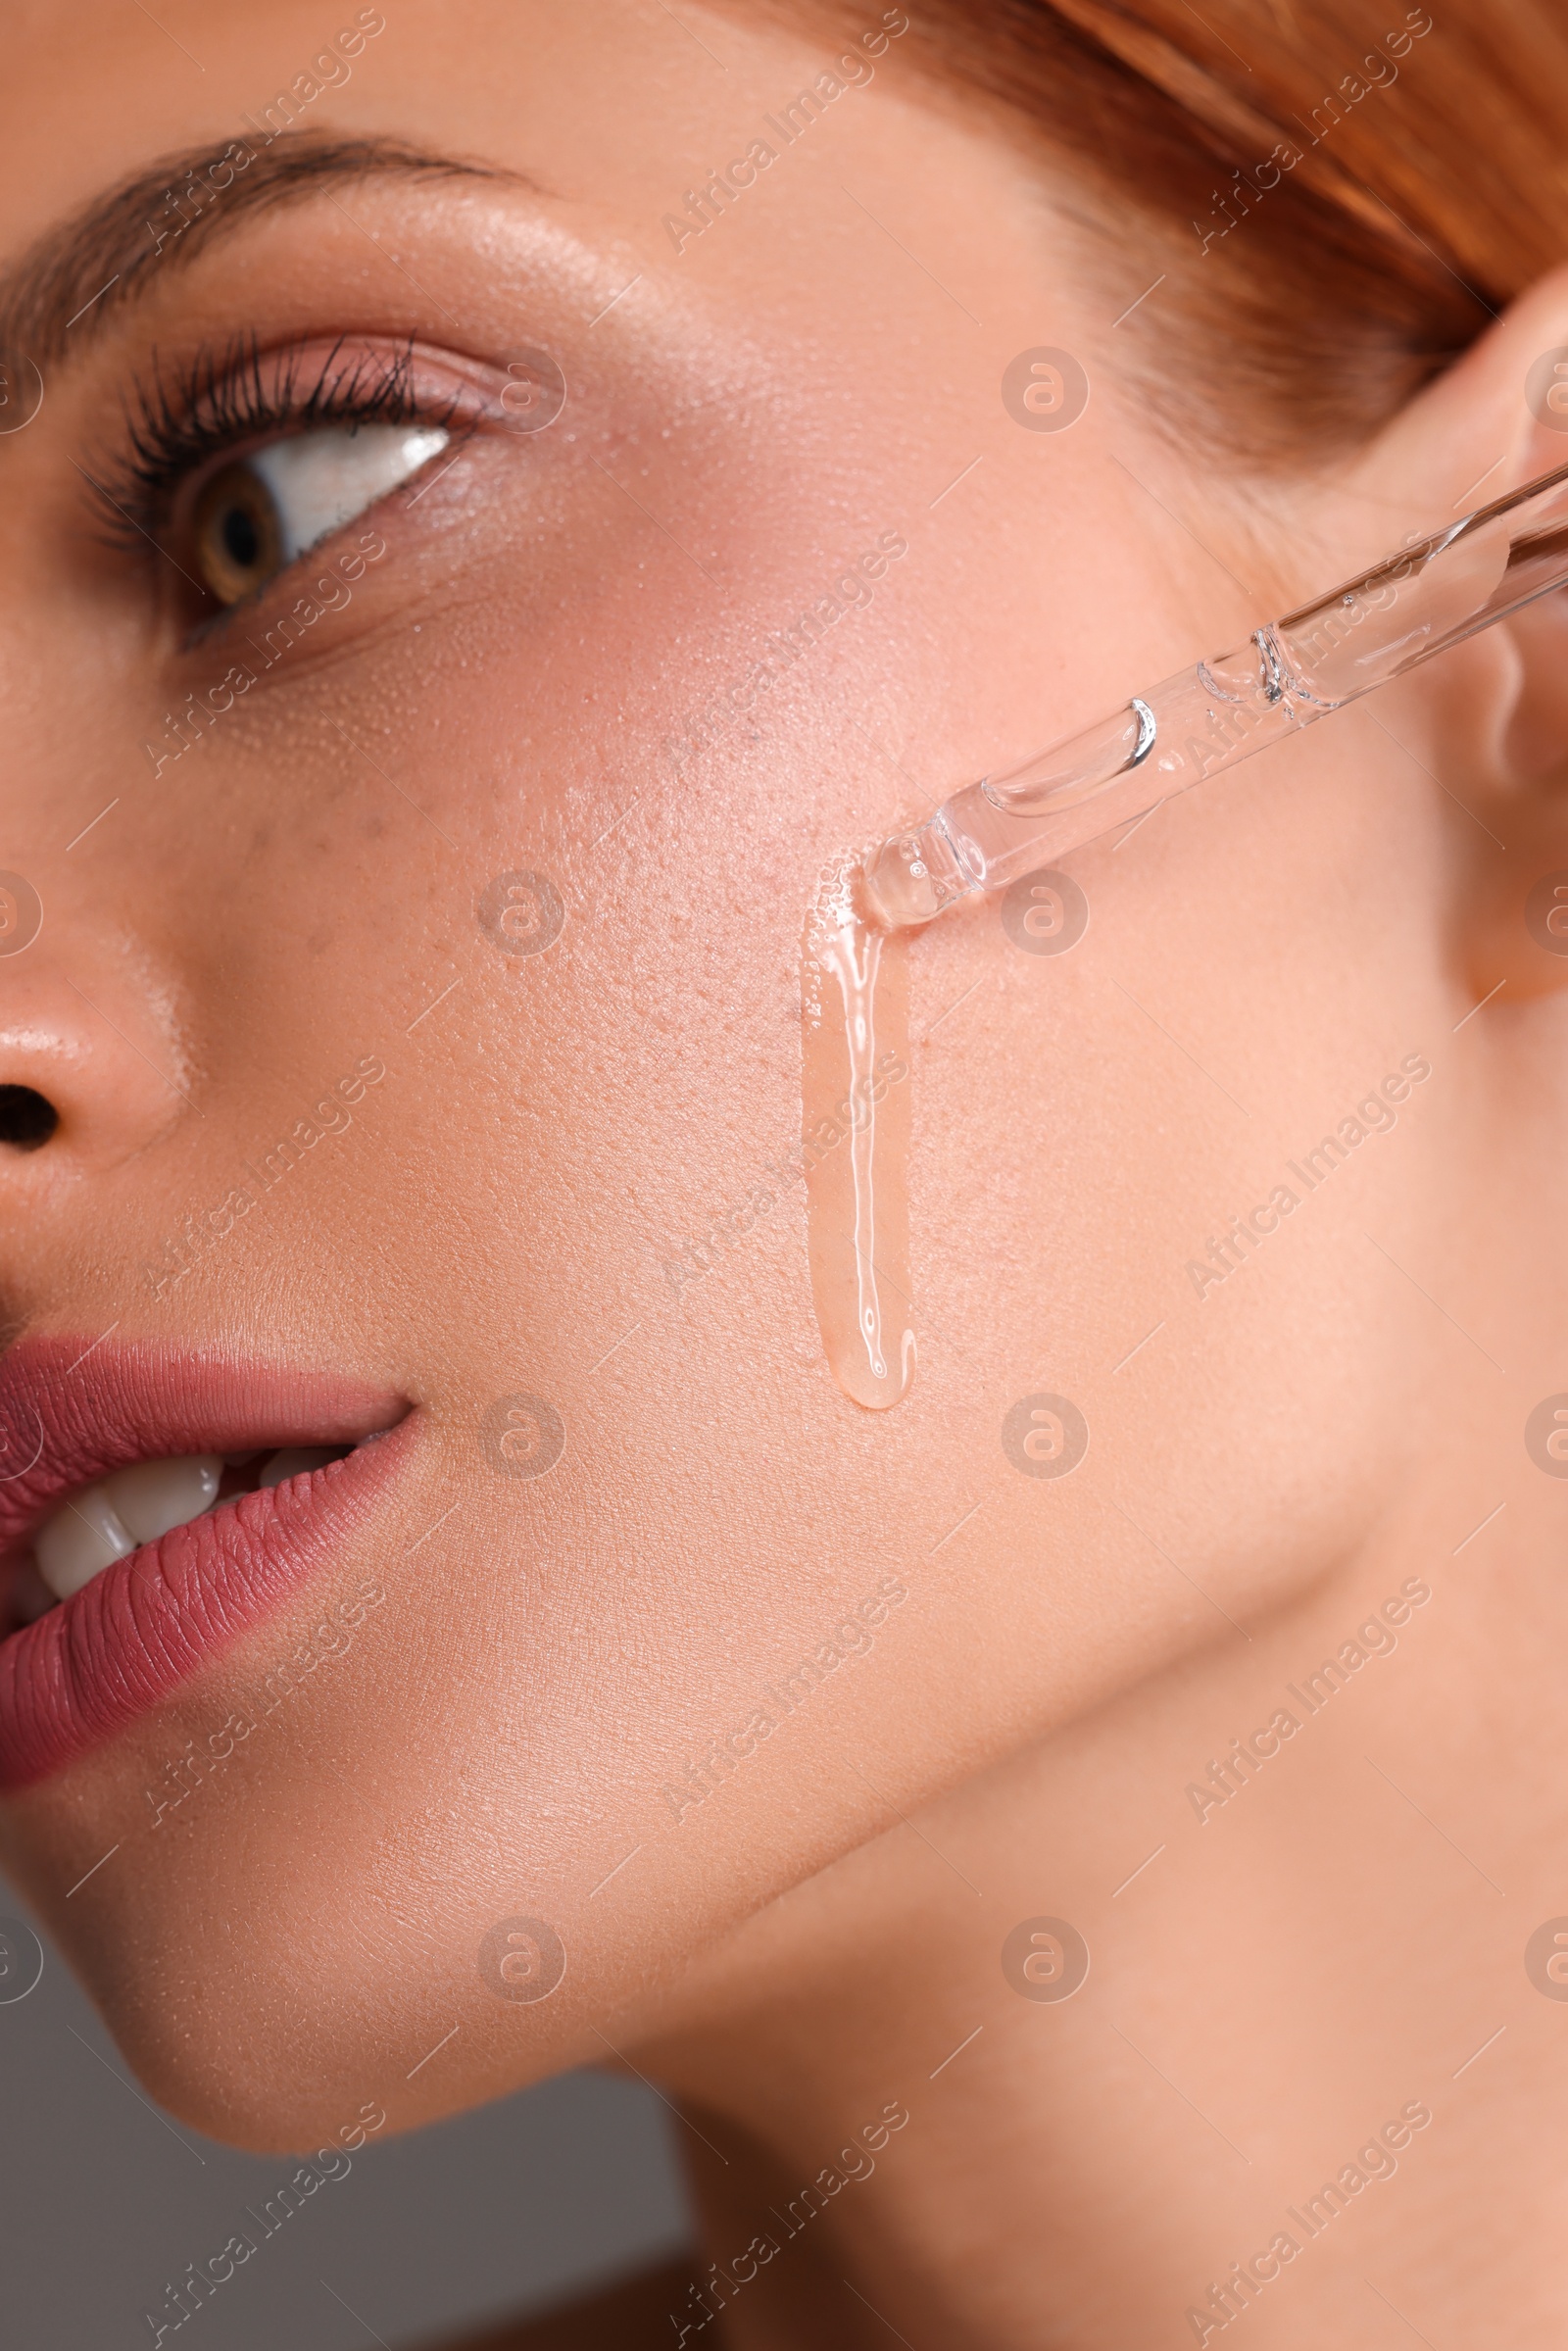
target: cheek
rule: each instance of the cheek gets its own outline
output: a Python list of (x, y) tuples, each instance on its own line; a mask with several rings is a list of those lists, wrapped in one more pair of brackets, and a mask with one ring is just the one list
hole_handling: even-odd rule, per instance
[[(589, 2015), (658, 1955), (673, 1964), (860, 1834), (850, 1800), (821, 1799), (790, 1725), (724, 1769), (721, 1812), (701, 1764), (871, 1592), (889, 1534), (921, 1558), (979, 1501), (988, 1541), (945, 1553), (944, 1576), (987, 1638), (961, 1668), (919, 1591), (807, 1701), (823, 1721), (918, 1690), (911, 1784), (1043, 1728), (1193, 1641), (1189, 1592), (1105, 1500), (1160, 1495), (1159, 1542), (1179, 1526), (1227, 1609), (1299, 1574), (1365, 1512), (1399, 1440), (1400, 1363), (1357, 1233), (1422, 1129), (1414, 1115), (1286, 1219), (1250, 1265), (1199, 1299), (1185, 1269), (1387, 1065), (1387, 1004), (1367, 1014), (1360, 914), (1321, 883), (1281, 906), (1279, 809), (1233, 783), (1162, 812), (1151, 842), (1074, 860), (1093, 917), (1068, 955), (1020, 953), (992, 905), (934, 927), (911, 947), (909, 1219), (919, 1369), (906, 1401), (871, 1422), (826, 1375), (808, 1276), (801, 1190), (777, 1174), (800, 1121), (800, 922), (824, 847), (855, 837), (863, 780), (846, 766), (838, 712), (808, 716), (786, 761), (773, 738), (703, 756), (677, 785), (662, 764), (666, 689), (651, 683), (642, 759), (608, 770), (582, 742), (576, 685), (546, 663), (530, 769), (518, 765), (497, 649), (478, 633), (466, 674), (437, 643), (416, 700), (380, 679), (404, 745), (401, 776), (462, 845), (448, 860), (400, 810), (370, 891), (344, 892), (353, 848), (385, 813), (322, 772), (318, 846), (288, 869), (300, 933), (331, 942), (312, 960), (280, 956), (253, 1000), (252, 1064), (336, 1083), (365, 1054), (386, 1062), (345, 1136), (318, 1148), (229, 1243), (235, 1310), (264, 1316), (278, 1262), (331, 1258), (320, 1317), (342, 1346), (413, 1364), (432, 1416), (429, 1461), (353, 1575), (380, 1575), (388, 1598), (290, 1702), (281, 1738), (247, 1741), (243, 1822), (193, 1803), (174, 1845), (151, 1847), (90, 1971), (143, 2075), (177, 2111), (282, 2147), (334, 2128), (372, 2092), (407, 2123), (578, 2058)], [(487, 1933), (519, 1909), (513, 1855), (525, 1833), (534, 1911), (570, 1956), (524, 2051), (478, 1957)], [(114, 1938), (159, 1914), (162, 1966), (198, 1935), (212, 2033), (193, 2041), (160, 2003), (127, 1999)], [(1078, 1405), (1090, 1449), (1055, 1485), (1019, 1472), (1000, 1439), (1025, 1380)], [(498, 875), (548, 879), (562, 917), (548, 944), (493, 934), (477, 909)], [(1385, 974), (1412, 1049), (1429, 1038), (1417, 942), (1390, 936)], [(374, 1779), (383, 1833), (368, 1849), (357, 1807), (326, 1799), (346, 1754)], [(300, 2016), (331, 2017), (330, 2047), (306, 2086), (289, 2059)], [(281, 1622), (235, 1660), (232, 1705), (287, 1642)], [(381, 1930), (389, 1890), (420, 1889), (417, 1947)], [(125, 1823), (124, 1782), (93, 1781), (103, 1851)], [(442, 747), (462, 723), (479, 781), (450, 792)], [(1291, 869), (1310, 875), (1323, 806), (1307, 793)], [(189, 1886), (213, 1917), (242, 1924), (229, 1946), (192, 1925)], [(457, 2020), (457, 2055), (399, 2084)], [(663, 1264), (702, 1251), (710, 1269), (674, 1290)], [(612, 1912), (589, 1893), (634, 1848)], [(600, 1845), (585, 1857), (570, 1824), (592, 1803)], [(1334, 815), (1354, 834), (1355, 778)], [(779, 833), (779, 801), (810, 814)]]
[[(940, 344), (897, 385), (855, 317), (888, 267), (868, 241), (863, 284), (835, 287), (849, 368), (834, 463), (854, 499), (820, 498), (822, 385), (781, 383), (775, 432), (729, 446), (707, 420), (673, 438), (645, 482), (632, 445), (663, 449), (662, 418), (712, 411), (701, 365), (619, 417), (628, 461), (572, 501), (544, 452), (531, 520), (549, 574), (454, 519), (432, 554), (400, 557), (384, 632), (287, 705), (249, 697), (222, 758), (236, 865), (218, 888), (197, 802), (170, 802), (194, 962), (246, 971), (227, 1052), (222, 1182), (368, 1055), (384, 1066), (342, 1135), (317, 1144), (226, 1240), (220, 1296), (234, 1329), (263, 1329), (310, 1269), (312, 1347), (404, 1378), (429, 1429), (417, 1473), (341, 1568), (343, 1592), (373, 1573), (387, 1596), (165, 1837), (138, 1818), (143, 1791), (308, 1636), (337, 1588), (238, 1644), (211, 1683), (72, 1776), (83, 1868), (123, 1835), (137, 1857), (72, 1932), (129, 2056), (175, 2111), (265, 2146), (319, 2143), (373, 2095), (399, 2128), (598, 2052), (587, 2026), (864, 1836), (859, 1782), (819, 1770), (823, 1739), (871, 1737), (896, 1709), (907, 1800), (997, 1758), (1196, 1640), (1190, 1593), (1109, 1503), (1152, 1496), (1228, 1604), (1294, 1578), (1357, 1521), (1397, 1447), (1405, 1391), (1396, 1334), (1357, 1234), (1421, 1133), (1414, 1114), (1200, 1298), (1186, 1270), (1385, 1069), (1391, 1004), (1411, 1049), (1433, 1036), (1422, 950), (1387, 915), (1371, 1015), (1366, 914), (1335, 878), (1364, 818), (1365, 777), (1270, 798), (1248, 770), (1073, 862), (1093, 918), (1068, 955), (1021, 953), (992, 903), (945, 920), (910, 946), (908, 1277), (921, 1361), (904, 1403), (863, 1415), (828, 1376), (810, 1292), (802, 1188), (781, 1168), (802, 1128), (802, 922), (825, 860), (1043, 730), (1034, 675), (1042, 611), (1094, 710), (1126, 687), (1077, 609), (1111, 609), (1096, 465), (1063, 467), (1050, 544), (1020, 519), (1024, 434), (942, 509), (956, 416), (921, 408)], [(566, 1962), (522, 2031), (493, 1938), (523, 1911)], [(1064, 1399), (1088, 1448), (1056, 1479), (1051, 1445), (1008, 1455), (1006, 1418), (1036, 1391)], [(818, 1662), (890, 1558), (919, 1562), (865, 1653)], [(922, 519), (860, 605), (813, 627), (834, 579), (910, 515)], [(732, 1737), (762, 1709), (780, 1728), (740, 1755)], [(1396, 871), (1418, 826), (1362, 861)], [(166, 1987), (202, 1982), (199, 2023)], [(437, 594), (467, 548), (467, 594)], [(814, 283), (794, 297), (817, 349)], [(347, 759), (328, 714), (374, 757)], [(712, 269), (755, 266), (733, 239)]]
[[(914, 947), (915, 1038), (953, 1004), (915, 1074), (914, 1233), (931, 1326), (963, 1337), (999, 1374), (980, 1410), (956, 1387), (951, 1401), (978, 1421), (974, 1493), (982, 1491), (985, 1446), (1016, 1393), (1057, 1391), (1079, 1404), (1092, 1433), (1083, 1468), (1049, 1492), (1075, 1505), (1079, 1487), (1115, 1497), (1169, 1549), (1168, 1528), (1216, 1567), (1204, 1584), (1234, 1613), (1315, 1573), (1318, 1560), (1355, 1539), (1418, 1432), (1430, 1358), (1416, 1342), (1396, 1277), (1365, 1238), (1398, 1228), (1416, 1253), (1439, 1250), (1445, 1133), (1429, 1119), (1366, 1141), (1315, 1189), (1298, 1168), (1396, 1056), (1447, 1034), (1446, 980), (1416, 911), (1427, 819), (1337, 745), (1315, 737), (1289, 750), (1291, 794), (1256, 767), (1174, 801), (1119, 849), (1101, 843), (1066, 860), (1092, 913), (1070, 954), (1031, 955), (1006, 935), (998, 910), (934, 925)], [(1129, 1638), (1158, 1553), (1085, 1520), (1079, 1538), (1105, 1565), (1100, 1637)], [(988, 1522), (1027, 1543), (1042, 1489), (986, 1482)], [(1263, 1235), (1234, 1233), (1282, 1185), (1300, 1202)], [(1410, 858), (1412, 890), (1390, 906), (1376, 878)]]

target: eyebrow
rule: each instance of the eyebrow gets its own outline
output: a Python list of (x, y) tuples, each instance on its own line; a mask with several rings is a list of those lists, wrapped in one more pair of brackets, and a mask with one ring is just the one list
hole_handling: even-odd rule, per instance
[[(155, 160), (44, 233), (0, 278), (0, 352), (44, 366), (87, 343), (110, 316), (229, 234), (246, 219), (381, 173), (418, 180), (468, 179), (504, 182), (545, 192), (523, 173), (486, 163), (434, 153), (391, 137), (341, 139), (290, 131), (270, 144), (235, 137)], [(220, 188), (211, 175), (226, 164), (232, 176)], [(193, 178), (202, 190), (199, 210), (189, 190)], [(184, 197), (190, 214), (169, 201)]]

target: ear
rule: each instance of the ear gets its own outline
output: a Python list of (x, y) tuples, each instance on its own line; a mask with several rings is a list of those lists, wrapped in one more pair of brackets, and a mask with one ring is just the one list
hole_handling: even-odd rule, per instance
[[(1502, 981), (1508, 1003), (1568, 987), (1568, 592), (1556, 591), (1448, 652), (1377, 696), (1377, 717), (1451, 798), (1461, 870), (1459, 924), (1467, 974), (1478, 999)], [(1408, 403), (1358, 460), (1344, 487), (1351, 502), (1344, 516), (1368, 561), (1380, 530), (1384, 554), (1411, 535), (1441, 526), (1568, 463), (1568, 268), (1552, 271), (1511, 306), (1455, 364)]]

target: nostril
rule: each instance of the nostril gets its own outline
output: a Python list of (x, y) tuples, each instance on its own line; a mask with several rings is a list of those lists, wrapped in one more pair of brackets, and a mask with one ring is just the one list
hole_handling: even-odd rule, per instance
[(38, 1149), (50, 1139), (59, 1125), (59, 1113), (47, 1099), (31, 1088), (13, 1084), (0, 1085), (0, 1143), (27, 1151)]

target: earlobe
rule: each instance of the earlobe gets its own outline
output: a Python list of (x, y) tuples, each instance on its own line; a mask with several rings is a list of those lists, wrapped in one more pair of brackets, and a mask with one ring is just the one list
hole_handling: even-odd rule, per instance
[(1568, 591), (1556, 591), (1448, 652), (1390, 691), (1389, 731), (1441, 786), (1452, 848), (1454, 936), (1471, 1003), (1501, 990), (1509, 1005), (1568, 989)]
[(1391, 689), (1385, 716), (1389, 731), (1440, 786), (1452, 848), (1454, 934), (1471, 1002), (1478, 1003), (1498, 989), (1509, 1005), (1568, 989), (1568, 893), (1552, 896), (1554, 882), (1568, 883), (1568, 591), (1555, 591), (1472, 638)]
[(1568, 797), (1568, 592), (1556, 591), (1520, 610), (1505, 625), (1518, 675), (1512, 703), (1504, 717), (1497, 752), (1498, 766), (1511, 791), (1549, 790), (1558, 798)]

